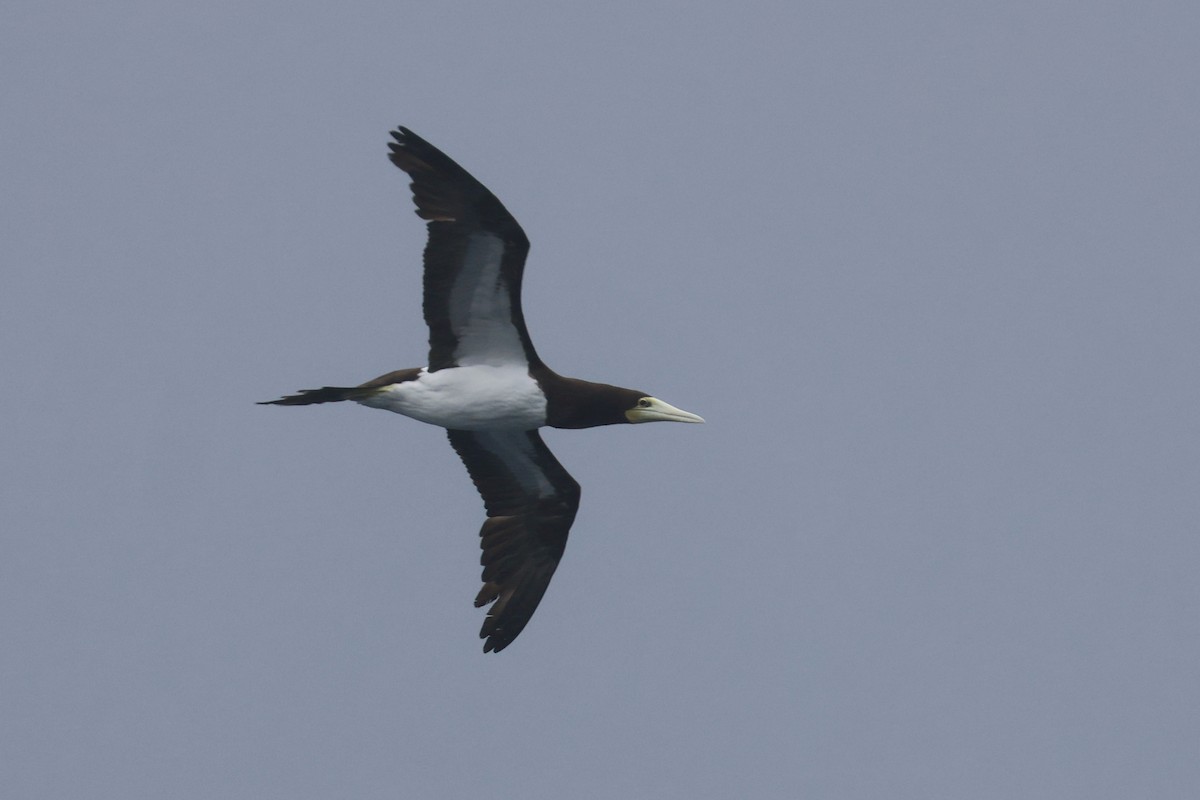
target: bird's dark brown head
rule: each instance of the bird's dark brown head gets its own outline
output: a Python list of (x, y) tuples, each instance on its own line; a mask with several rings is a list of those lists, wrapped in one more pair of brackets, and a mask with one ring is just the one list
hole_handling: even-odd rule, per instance
[(547, 425), (558, 428), (584, 428), (615, 424), (657, 421), (704, 422), (701, 417), (676, 408), (641, 391), (555, 376), (550, 380), (538, 379), (547, 396)]

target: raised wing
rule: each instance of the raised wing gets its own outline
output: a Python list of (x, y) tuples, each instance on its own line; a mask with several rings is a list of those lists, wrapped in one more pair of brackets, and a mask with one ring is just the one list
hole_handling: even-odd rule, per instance
[(392, 134), (390, 161), (410, 175), (417, 216), (429, 221), (427, 245), (424, 254), (424, 316), (430, 330), (429, 370), (434, 371), (452, 366), (528, 364), (540, 364), (525, 326), (521, 305), (521, 280), (529, 243), (519, 224), (488, 189), (442, 152), (402, 126)]
[(465, 464), (485, 503), (488, 518), (480, 529), (484, 585), (475, 600), (476, 608), (493, 602), (480, 633), (485, 640), (484, 652), (501, 651), (519, 635), (536, 609), (561, 558), (579, 504), (581, 488), (547, 448), (537, 431), (472, 431), (448, 430), (449, 440)]

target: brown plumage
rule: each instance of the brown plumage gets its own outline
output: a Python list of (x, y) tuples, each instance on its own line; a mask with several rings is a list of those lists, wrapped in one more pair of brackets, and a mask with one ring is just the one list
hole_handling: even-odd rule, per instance
[(580, 501), (580, 487), (545, 446), (537, 427), (579, 428), (655, 420), (698, 422), (703, 420), (635, 390), (563, 377), (550, 370), (537, 355), (525, 325), (521, 304), (521, 283), (529, 242), (519, 224), (490, 191), (444, 154), (404, 127), (392, 133), (390, 160), (409, 175), (417, 214), (428, 222), (428, 240), (424, 252), (423, 313), (429, 329), (429, 366), (395, 371), (354, 387), (327, 387), (303, 391), (265, 404), (306, 405), (349, 400), (407, 415), (446, 427), (451, 444), (465, 465), (485, 505), (487, 517), (480, 531), (482, 583), (474, 605), (491, 605), (481, 630), (485, 652), (500, 652), (522, 632), (541, 601), (562, 556)]

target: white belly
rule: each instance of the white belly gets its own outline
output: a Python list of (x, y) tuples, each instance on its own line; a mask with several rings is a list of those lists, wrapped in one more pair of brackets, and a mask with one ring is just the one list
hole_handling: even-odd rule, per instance
[(418, 379), (390, 386), (371, 396), (358, 401), (364, 405), (388, 410), (431, 424), (458, 430), (504, 429), (530, 430), (543, 426), (546, 421), (546, 399), (524, 366), (498, 366), (476, 365), (450, 368), (431, 373), (422, 370)]

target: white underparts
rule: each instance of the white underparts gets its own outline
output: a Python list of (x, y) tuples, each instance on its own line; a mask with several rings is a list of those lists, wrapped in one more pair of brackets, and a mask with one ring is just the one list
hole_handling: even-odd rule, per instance
[(359, 401), (363, 405), (388, 410), (431, 424), (458, 430), (480, 430), (493, 429), (530, 430), (546, 425), (546, 399), (537, 383), (529, 374), (524, 365), (496, 366), (476, 365), (450, 368), (430, 373), (423, 369), (416, 380), (390, 385)]

